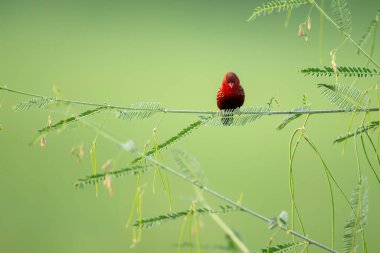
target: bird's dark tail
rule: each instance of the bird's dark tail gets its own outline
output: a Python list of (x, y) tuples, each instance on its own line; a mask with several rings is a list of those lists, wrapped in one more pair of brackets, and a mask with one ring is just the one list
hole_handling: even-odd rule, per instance
[(227, 126), (233, 125), (232, 124), (234, 119), (233, 118), (233, 114), (234, 116), (233, 110), (225, 110), (227, 111), (223, 111), (222, 114), (221, 121), (222, 125)]

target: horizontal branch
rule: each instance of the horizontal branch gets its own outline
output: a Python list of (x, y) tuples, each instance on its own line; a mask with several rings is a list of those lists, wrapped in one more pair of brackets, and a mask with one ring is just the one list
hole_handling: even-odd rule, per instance
[[(42, 98), (46, 98), (54, 100), (58, 102), (81, 105), (99, 107), (105, 107), (109, 109), (130, 110), (139, 111), (137, 110), (145, 111), (160, 112), (164, 113), (183, 114), (211, 115), (214, 115), (218, 113), (218, 111), (206, 110), (191, 110), (169, 109), (143, 109), (133, 108), (126, 106), (112, 105), (105, 103), (102, 104), (75, 100), (62, 99), (34, 94), (7, 88), (8, 87), (0, 87), (0, 91), (1, 90), (14, 93), (31, 97)], [(305, 114), (328, 114), (339, 113), (362, 112), (376, 112), (380, 110), (377, 106), (373, 108), (349, 109), (337, 109), (315, 110), (283, 111), (247, 111), (237, 112), (237, 114), (264, 115), (290, 115), (294, 114), (298, 115)]]
[[(281, 115), (298, 114), (296, 115), (303, 114), (323, 114), (340, 113), (361, 112), (375, 112), (380, 110), (376, 107), (374, 108), (352, 109), (345, 110), (341, 109), (337, 109), (317, 110), (311, 110), (289, 111), (279, 111), (257, 112), (239, 112), (236, 114), (249, 114), (270, 115)], [(165, 112), (168, 113), (177, 113), (198, 114), (208, 114), (212, 115), (217, 114), (217, 112), (200, 110), (182, 110), (166, 109)]]

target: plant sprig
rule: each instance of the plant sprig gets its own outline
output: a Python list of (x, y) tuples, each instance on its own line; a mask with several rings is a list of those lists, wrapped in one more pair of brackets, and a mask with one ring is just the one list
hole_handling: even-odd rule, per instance
[(332, 67), (326, 66), (322, 68), (314, 67), (303, 69), (300, 72), (306, 76), (314, 76), (318, 77), (333, 76), (354, 77), (371, 77), (375, 76), (380, 75), (380, 71), (379, 73), (376, 69), (372, 69), (365, 67), (352, 67), (338, 66), (335, 72)]
[(211, 209), (203, 207), (185, 210), (184, 211), (172, 212), (165, 214), (149, 218), (146, 218), (141, 220), (137, 220), (133, 225), (133, 226), (147, 229), (155, 227), (160, 225), (165, 222), (171, 221), (182, 217), (185, 217), (191, 213), (192, 214), (202, 215), (209, 214), (224, 214), (230, 212), (239, 210), (235, 207), (227, 205), (226, 205), (224, 206), (219, 206), (218, 210)]
[(259, 6), (255, 8), (252, 14), (247, 21), (252, 21), (256, 19), (257, 17), (266, 15), (270, 14), (274, 12), (280, 12), (289, 10), (300, 7), (300, 6), (309, 4), (309, 0), (276, 0), (274, 1), (270, 1)]

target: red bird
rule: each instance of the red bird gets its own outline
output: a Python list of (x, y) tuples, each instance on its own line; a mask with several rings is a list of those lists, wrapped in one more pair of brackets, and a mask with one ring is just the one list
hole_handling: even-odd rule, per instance
[[(245, 97), (244, 88), (240, 85), (240, 81), (236, 74), (232, 72), (227, 72), (224, 77), (221, 85), (218, 91), (216, 101), (217, 99), (217, 105), (220, 110), (233, 110), (243, 105)], [(225, 125), (230, 125), (233, 119), (231, 115), (225, 119), (222, 118), (222, 123)]]

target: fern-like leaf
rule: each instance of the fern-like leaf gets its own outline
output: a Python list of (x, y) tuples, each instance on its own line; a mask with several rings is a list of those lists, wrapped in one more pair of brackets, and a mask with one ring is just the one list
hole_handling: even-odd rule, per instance
[[(265, 113), (270, 112), (271, 109), (269, 105), (264, 105), (266, 106), (249, 107), (233, 110), (226, 110), (219, 112), (204, 122), (207, 126), (243, 126), (249, 123), (251, 123), (263, 116)], [(224, 123), (228, 121), (228, 124)]]
[(190, 179), (194, 182), (198, 182), (202, 185), (206, 185), (207, 183), (207, 179), (203, 169), (199, 163), (196, 158), (187, 152), (181, 149), (174, 149), (173, 152), (174, 160), (177, 166), (181, 171), (183, 175)]
[(362, 180), (353, 191), (350, 200), (350, 204), (352, 208), (351, 214), (346, 222), (344, 227), (343, 248), (343, 253), (349, 253), (356, 252), (356, 248), (359, 243), (361, 238), (361, 234), (365, 227), (367, 223), (368, 203), (368, 188), (366, 180)]
[(266, 15), (271, 14), (274, 12), (281, 12), (289, 10), (305, 5), (309, 4), (309, 1), (305, 0), (278, 0), (274, 1), (270, 1), (259, 6), (254, 9), (253, 13), (247, 21), (252, 21), (257, 18), (257, 17)]
[(15, 106), (14, 110), (15, 112), (23, 110), (28, 110), (32, 108), (43, 108), (49, 105), (53, 104), (57, 102), (56, 98), (48, 97), (34, 97), (26, 101), (24, 101)]
[(165, 222), (174, 220), (179, 218), (184, 217), (190, 214), (204, 215), (207, 214), (222, 214), (227, 213), (233, 211), (239, 210), (238, 208), (226, 205), (227, 206), (221, 206), (220, 205), (219, 210), (215, 210), (207, 208), (202, 207), (193, 209), (189, 209), (184, 211), (174, 212), (172, 212), (154, 217), (140, 220), (137, 220), (133, 225), (133, 226), (142, 228), (147, 229), (155, 227)]
[(356, 108), (360, 109), (364, 109), (369, 99), (365, 96), (366, 93), (353, 86), (348, 86), (340, 84), (335, 85), (323, 84), (318, 84), (318, 88), (322, 88), (322, 93), (328, 100), (339, 108), (345, 110), (352, 110)]
[[(278, 125), (276, 129), (278, 130), (282, 130), (284, 128), (292, 121), (296, 119), (301, 116), (303, 115), (301, 114), (289, 114), (288, 116), (284, 118), (282, 122)], [(310, 109), (310, 106), (306, 105), (306, 106), (296, 108), (291, 111), (296, 112), (308, 110)]]
[(304, 242), (291, 242), (293, 243), (288, 243), (272, 246), (268, 248), (265, 248), (261, 249), (261, 252), (264, 253), (269, 253), (267, 252), (274, 253), (283, 253), (290, 252), (290, 251), (295, 249), (298, 247), (307, 244)]
[(155, 113), (164, 111), (165, 109), (160, 103), (156, 102), (140, 102), (138, 103), (132, 104), (129, 109), (127, 109), (119, 110), (118, 113), (117, 117), (121, 119), (128, 120), (139, 120), (146, 119), (154, 115)]
[(118, 170), (106, 172), (107, 173), (100, 173), (88, 176), (86, 178), (78, 179), (76, 183), (75, 182), (75, 186), (79, 188), (83, 188), (86, 185), (99, 183), (98, 182), (104, 181), (107, 175), (112, 177), (116, 177), (117, 178), (123, 176), (136, 175), (140, 173), (145, 173), (150, 168), (148, 165), (144, 166), (138, 165), (133, 165), (135, 166), (126, 167)]
[(349, 33), (351, 32), (351, 12), (348, 7), (347, 1), (345, 0), (331, 0), (331, 5), (333, 13), (333, 18), (339, 28), (339, 30)]
[(355, 135), (359, 135), (363, 133), (370, 131), (368, 130), (373, 130), (379, 127), (379, 121), (373, 121), (368, 125), (362, 126), (358, 128), (353, 132), (349, 132), (345, 134), (340, 136), (336, 139), (335, 138), (334, 143), (338, 143), (346, 140), (347, 139), (354, 137)]
[[(377, 28), (380, 15), (380, 10), (378, 10), (375, 17), (371, 22), (365, 33), (362, 36), (359, 42), (358, 43), (359, 47), (363, 47), (364, 45), (367, 41), (370, 36), (374, 33)], [(358, 49), (357, 54), (360, 54), (360, 50), (359, 51)]]
[(40, 135), (45, 134), (54, 130), (57, 130), (67, 125), (68, 124), (75, 122), (84, 117), (92, 115), (101, 111), (107, 108), (106, 106), (104, 107), (96, 107), (98, 108), (88, 110), (81, 113), (76, 116), (73, 116), (62, 120), (57, 123), (50, 126), (48, 126), (39, 130), (38, 131)]
[(333, 68), (332, 67), (324, 66), (323, 69), (316, 67), (309, 68), (305, 69), (302, 69), (300, 72), (306, 75), (304, 76), (315, 76), (319, 77), (332, 76), (339, 75), (337, 76), (352, 77), (371, 77), (375, 75), (380, 75), (380, 71), (379, 73), (376, 69), (372, 69), (365, 67), (347, 67), (341, 66), (337, 67), (337, 72), (334, 72)]
[[(156, 146), (156, 148), (152, 148), (150, 151), (146, 152), (144, 156), (140, 156), (132, 160), (130, 167), (119, 169), (108, 173), (108, 174), (117, 176), (129, 175), (134, 173), (131, 172), (136, 172), (140, 171), (145, 173), (147, 164), (143, 167), (136, 165), (139, 161), (143, 160), (146, 156), (150, 156), (156, 152), (159, 152), (167, 148), (171, 145), (188, 135), (193, 131), (201, 126), (205, 122), (202, 120), (193, 123), (188, 126), (181, 131), (179, 133), (163, 143)], [(90, 176), (84, 179), (78, 180), (78, 182), (96, 182), (96, 180), (104, 180), (106, 173), (98, 174)]]
[(149, 151), (145, 153), (145, 156), (142, 156), (135, 158), (132, 162), (132, 164), (134, 164), (141, 160), (146, 156), (150, 156), (156, 152), (160, 152), (161, 150), (166, 149), (170, 146), (179, 141), (190, 134), (195, 130), (204, 124), (207, 119), (203, 119), (192, 123), (190, 125), (183, 129), (178, 133), (164, 142), (154, 147)]

